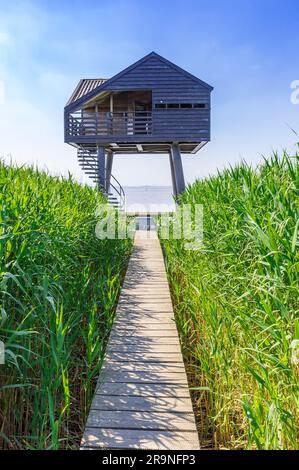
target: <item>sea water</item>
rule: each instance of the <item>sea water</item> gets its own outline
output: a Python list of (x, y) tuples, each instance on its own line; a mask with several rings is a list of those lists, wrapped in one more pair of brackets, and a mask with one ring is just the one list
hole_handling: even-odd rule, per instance
[(175, 210), (175, 205), (172, 193), (172, 186), (125, 186), (124, 189), (126, 196), (126, 212), (167, 212)]

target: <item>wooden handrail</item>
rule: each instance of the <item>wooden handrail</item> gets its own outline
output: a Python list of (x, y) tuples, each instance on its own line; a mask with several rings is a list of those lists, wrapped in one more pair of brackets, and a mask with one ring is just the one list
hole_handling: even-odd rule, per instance
[(117, 135), (152, 134), (152, 111), (140, 111), (132, 112), (128, 111), (106, 112), (95, 112), (87, 113), (77, 111), (66, 116), (65, 130), (67, 136), (100, 135)]

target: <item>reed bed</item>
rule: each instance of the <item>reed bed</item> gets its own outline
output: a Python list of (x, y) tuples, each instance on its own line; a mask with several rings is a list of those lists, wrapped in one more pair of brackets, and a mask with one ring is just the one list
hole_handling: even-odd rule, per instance
[(199, 251), (185, 250), (184, 240), (162, 240), (177, 321), (190, 382), (200, 438), (203, 446), (218, 448), (281, 449), (298, 449), (299, 399), (299, 376), (298, 257), (298, 196), (299, 178), (298, 155), (291, 157), (285, 153), (279, 157), (276, 153), (255, 170), (244, 163), (190, 186), (181, 197), (181, 203), (204, 204), (204, 248)]
[(96, 215), (95, 210), (98, 203), (103, 201), (102, 196), (92, 188), (75, 183), (71, 177), (64, 179), (47, 175), (32, 168), (21, 168), (0, 163), (0, 217), (1, 221), (0, 252), (1, 265), (0, 288), (1, 293), (0, 336), (6, 347), (6, 364), (0, 366), (0, 447), (12, 449), (54, 449), (77, 448), (79, 443), (94, 389), (96, 376), (100, 368), (106, 340), (110, 330), (122, 279), (129, 256), (131, 243), (125, 240), (98, 240), (95, 236)]

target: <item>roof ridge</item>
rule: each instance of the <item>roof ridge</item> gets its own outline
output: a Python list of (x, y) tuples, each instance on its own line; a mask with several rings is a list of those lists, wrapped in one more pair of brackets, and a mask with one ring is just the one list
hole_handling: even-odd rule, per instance
[(84, 78), (81, 80), (107, 80), (111, 77), (107, 78), (101, 77), (96, 77), (94, 78)]

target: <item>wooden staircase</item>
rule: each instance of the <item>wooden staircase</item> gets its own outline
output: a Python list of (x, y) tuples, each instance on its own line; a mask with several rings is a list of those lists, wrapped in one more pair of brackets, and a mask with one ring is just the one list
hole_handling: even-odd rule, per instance
[(92, 148), (91, 149), (80, 147), (79, 146), (77, 154), (78, 160), (80, 166), (93, 182), (97, 184), (98, 187), (101, 191), (106, 196), (108, 201), (111, 206), (118, 210), (123, 211), (125, 210), (125, 201), (126, 203), (125, 193), (123, 188), (117, 179), (111, 174), (110, 177), (110, 182), (106, 181), (106, 188), (101, 187), (99, 177), (99, 171), (96, 150)]

